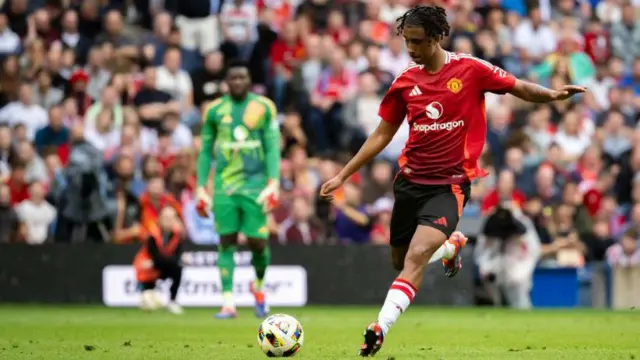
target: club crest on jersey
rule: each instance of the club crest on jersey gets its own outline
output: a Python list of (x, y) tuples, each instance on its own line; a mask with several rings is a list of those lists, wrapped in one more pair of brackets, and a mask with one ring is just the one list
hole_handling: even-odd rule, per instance
[(439, 119), (442, 115), (443, 113), (443, 106), (438, 102), (432, 102), (426, 106), (426, 114), (429, 119), (435, 120)]
[(455, 94), (459, 93), (462, 89), (463, 88), (463, 84), (461, 80), (457, 78), (453, 78), (448, 81), (446, 85), (449, 90)]
[(227, 114), (228, 115), (224, 115), (221, 121), (224, 124), (228, 124), (232, 122), (232, 117)]

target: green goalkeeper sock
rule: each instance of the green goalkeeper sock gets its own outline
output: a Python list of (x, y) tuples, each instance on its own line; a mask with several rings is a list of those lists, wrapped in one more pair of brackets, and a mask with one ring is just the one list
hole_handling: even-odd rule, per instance
[(220, 273), (223, 294), (226, 294), (225, 298), (225, 302), (228, 302), (229, 298), (232, 293), (233, 289), (233, 276), (235, 265), (234, 255), (236, 250), (236, 246), (229, 246), (219, 248), (218, 266)]
[(268, 246), (261, 251), (252, 253), (252, 259), (251, 263), (255, 270), (257, 279), (255, 283), (256, 290), (261, 290), (263, 285), (263, 280), (265, 276), (266, 270), (270, 262), (271, 254)]

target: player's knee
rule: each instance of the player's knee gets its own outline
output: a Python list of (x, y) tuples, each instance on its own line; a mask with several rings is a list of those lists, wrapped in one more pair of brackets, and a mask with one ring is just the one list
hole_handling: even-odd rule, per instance
[(237, 234), (233, 234), (229, 235), (224, 235), (220, 237), (220, 244), (221, 248), (226, 248), (232, 246), (236, 246), (237, 244)]
[(405, 265), (408, 266), (416, 266), (414, 267), (424, 266), (429, 259), (437, 248), (435, 244), (433, 245), (427, 242), (419, 244), (416, 244), (411, 247), (408, 252), (405, 261)]
[(267, 241), (263, 239), (248, 238), (248, 245), (251, 251), (255, 253), (260, 253), (264, 251), (267, 245)]

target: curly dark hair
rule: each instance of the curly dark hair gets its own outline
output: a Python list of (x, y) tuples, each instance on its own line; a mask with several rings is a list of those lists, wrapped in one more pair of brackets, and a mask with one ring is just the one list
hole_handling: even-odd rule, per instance
[(419, 5), (404, 13), (401, 17), (397, 18), (397, 31), (400, 36), (405, 26), (423, 27), (426, 37), (434, 38), (440, 36), (448, 36), (450, 32), (450, 26), (447, 20), (446, 10), (444, 8), (437, 6), (431, 6)]

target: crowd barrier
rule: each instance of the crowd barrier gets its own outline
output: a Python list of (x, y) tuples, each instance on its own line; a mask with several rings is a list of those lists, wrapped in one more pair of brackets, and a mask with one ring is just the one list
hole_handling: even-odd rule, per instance
[[(135, 278), (131, 262), (138, 248), (134, 246), (123, 246), (91, 244), (50, 244), (41, 246), (0, 245), (0, 302), (25, 303), (103, 303), (108, 306), (136, 306), (138, 302)], [(384, 300), (389, 286), (397, 274), (391, 267), (389, 250), (385, 247), (355, 246), (292, 246), (272, 248), (272, 264), (266, 275), (266, 285), (270, 303), (275, 306), (300, 306), (308, 304), (379, 304)], [(185, 268), (179, 299), (185, 306), (217, 306), (221, 304), (220, 283), (216, 265), (217, 253), (213, 247), (187, 246), (185, 252), (188, 264)], [(414, 302), (432, 305), (468, 306), (473, 304), (473, 266), (467, 266), (453, 279), (445, 278), (441, 266), (431, 266), (425, 274), (420, 294)], [(247, 250), (236, 253), (235, 290), (239, 306), (251, 305), (252, 299), (249, 293), (249, 283), (253, 276), (253, 270), (250, 265), (251, 254)]]
[[(131, 262), (139, 247), (92, 244), (48, 244), (43, 246), (0, 245), (0, 302), (19, 303), (90, 303), (118, 307), (138, 306), (137, 284)], [(272, 251), (272, 265), (267, 273), (266, 286), (270, 301), (275, 306), (302, 306), (308, 304), (380, 304), (397, 273), (391, 268), (389, 250), (385, 247), (355, 246), (292, 246), (274, 247)], [(604, 264), (591, 264), (583, 269), (563, 268), (539, 268), (535, 271), (531, 296), (534, 307), (584, 307), (626, 309), (640, 307), (640, 267), (611, 269)], [(179, 299), (186, 306), (219, 306), (222, 301), (215, 247), (188, 245), (185, 250), (186, 264)], [(474, 304), (474, 268), (467, 264), (453, 280), (445, 277), (440, 266), (430, 266), (425, 274), (420, 292), (415, 301), (419, 304), (447, 306), (469, 306)], [(236, 263), (234, 292), (239, 306), (250, 306), (253, 300), (248, 287), (255, 274), (250, 264), (251, 252), (241, 250), (236, 255)], [(162, 284), (161, 288), (167, 293), (169, 284)], [(470, 260), (469, 248), (465, 257)]]

